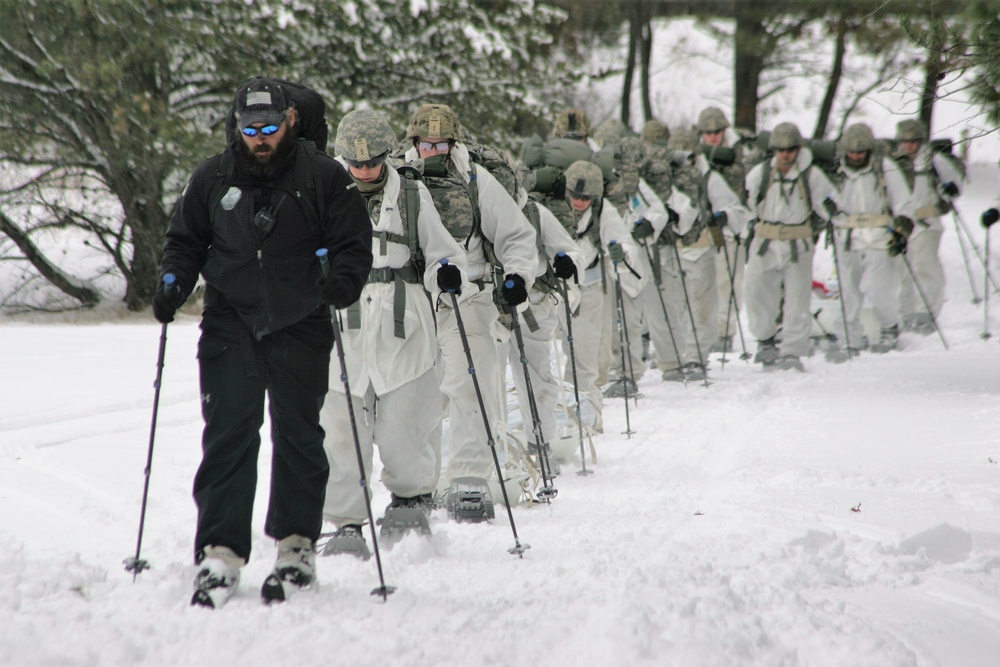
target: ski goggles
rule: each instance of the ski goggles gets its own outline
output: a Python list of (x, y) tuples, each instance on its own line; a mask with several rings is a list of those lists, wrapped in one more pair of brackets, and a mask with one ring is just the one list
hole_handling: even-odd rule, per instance
[(241, 129), (241, 132), (248, 137), (255, 137), (259, 134), (267, 137), (275, 134), (280, 130), (280, 125), (267, 125), (260, 128), (248, 127)]
[(575, 199), (582, 201), (591, 201), (594, 197), (591, 195), (576, 192), (572, 191), (568, 191), (570, 198)]
[(420, 151), (429, 151), (433, 149), (439, 152), (447, 152), (450, 148), (453, 142), (451, 139), (446, 141), (437, 142), (423, 141), (418, 141), (417, 146)]
[(367, 160), (356, 160), (344, 157), (344, 160), (350, 167), (358, 169), (374, 169), (385, 163), (386, 155), (384, 152), (383, 154), (373, 157)]

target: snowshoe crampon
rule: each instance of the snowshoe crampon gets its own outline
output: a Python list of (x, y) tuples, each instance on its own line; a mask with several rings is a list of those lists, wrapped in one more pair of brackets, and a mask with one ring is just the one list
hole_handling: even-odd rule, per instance
[(486, 480), (478, 477), (460, 477), (454, 479), (448, 491), (446, 505), (448, 516), (456, 521), (480, 522), (494, 519), (495, 515), (493, 499)]
[(191, 605), (215, 609), (221, 608), (234, 593), (239, 583), (240, 576), (239, 569), (233, 567), (218, 559), (205, 559), (195, 581), (195, 591), (191, 600)]
[(377, 522), (380, 526), (380, 536), (388, 538), (399, 536), (414, 530), (424, 535), (430, 535), (431, 531), (427, 515), (424, 510), (414, 507), (389, 507), (382, 518)]
[(351, 524), (340, 527), (326, 543), (321, 553), (322, 556), (341, 555), (352, 555), (363, 560), (369, 560), (372, 555), (366, 543), (360, 526)]

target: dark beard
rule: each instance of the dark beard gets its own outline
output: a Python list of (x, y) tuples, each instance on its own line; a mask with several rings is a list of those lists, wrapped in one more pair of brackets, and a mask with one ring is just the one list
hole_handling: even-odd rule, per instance
[[(294, 152), (298, 137), (297, 125), (287, 126), (284, 134), (274, 150), (256, 154), (252, 152), (246, 141), (238, 137), (234, 152), (237, 159), (240, 172), (254, 179), (273, 180), (283, 169), (290, 155)], [(265, 143), (262, 147), (268, 147)]]

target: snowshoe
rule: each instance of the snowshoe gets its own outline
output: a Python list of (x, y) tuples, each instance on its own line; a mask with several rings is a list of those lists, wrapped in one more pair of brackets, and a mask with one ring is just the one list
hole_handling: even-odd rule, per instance
[(781, 370), (796, 370), (804, 372), (804, 368), (798, 356), (790, 355), (783, 355), (775, 364), (775, 368)]
[(447, 494), (446, 506), (449, 517), (458, 522), (467, 521), (476, 523), (494, 519), (495, 515), (493, 499), (486, 480), (479, 477), (460, 477), (453, 480)]
[(896, 324), (891, 327), (882, 328), (880, 334), (880, 338), (878, 342), (872, 345), (870, 349), (874, 353), (882, 354), (897, 349), (898, 345), (899, 328)]
[(369, 560), (372, 554), (367, 545), (360, 525), (352, 524), (346, 524), (337, 530), (323, 548), (320, 556), (327, 556), (345, 554), (352, 555), (364, 560)]
[(310, 539), (297, 535), (293, 535), (279, 541), (277, 560), (271, 574), (266, 578), (261, 590), (261, 597), (265, 604), (286, 601), (294, 592), (311, 587), (315, 579), (315, 547)]
[(685, 382), (687, 378), (682, 369), (678, 368), (663, 371), (661, 377), (664, 382)]
[(690, 362), (683, 365), (682, 369), (688, 380), (697, 381), (704, 380), (706, 376), (705, 371), (699, 362)]
[(929, 313), (920, 313), (910, 316), (904, 319), (904, 329), (922, 335), (929, 335), (935, 332), (934, 321)]
[(392, 494), (392, 499), (382, 518), (377, 521), (380, 526), (380, 536), (388, 538), (393, 537), (399, 537), (411, 531), (417, 531), (425, 535), (430, 535), (431, 531), (428, 518), (431, 499), (430, 494), (406, 498)]
[(625, 396), (627, 382), (627, 391), (629, 398), (636, 397), (638, 392), (636, 384), (629, 379), (624, 377), (613, 380), (603, 391), (604, 398), (621, 398)]
[(191, 605), (217, 609), (222, 608), (236, 590), (240, 580), (240, 566), (244, 561), (227, 547), (207, 546), (203, 552), (200, 568), (194, 582), (195, 592), (191, 600)]
[(828, 362), (837, 364), (845, 362), (860, 355), (860, 352), (857, 348), (850, 347), (846, 348), (831, 349), (826, 352), (824, 356)]

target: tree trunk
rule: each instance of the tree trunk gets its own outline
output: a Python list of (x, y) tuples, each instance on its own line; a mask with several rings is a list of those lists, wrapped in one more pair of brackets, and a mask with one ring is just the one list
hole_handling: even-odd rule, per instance
[(626, 126), (630, 126), (631, 103), (631, 90), (634, 77), (636, 56), (640, 37), (637, 21), (637, 11), (634, 4), (629, 17), (629, 41), (623, 83), (620, 119)]
[(168, 217), (155, 199), (156, 204), (151, 206), (135, 204), (127, 210), (125, 223), (129, 229), (132, 243), (132, 256), (125, 273), (127, 285), (124, 300), (129, 310), (138, 311), (149, 305), (158, 285), (163, 243), (168, 223)]
[(765, 11), (758, 0), (744, 0), (736, 4), (736, 21), (734, 55), (734, 126), (756, 131), (757, 127), (757, 107), (759, 100), (759, 86), (761, 74), (763, 70), (767, 35), (762, 21)]
[(647, 122), (653, 118), (650, 84), (650, 67), (653, 37), (651, 21), (651, 8), (648, 3), (642, 3), (639, 10), (641, 14), (639, 53), (641, 67), (640, 74), (643, 108), (643, 123)]
[(92, 307), (98, 304), (101, 300), (100, 292), (95, 288), (66, 274), (55, 265), (50, 262), (24, 231), (5, 214), (0, 211), (0, 230), (10, 238), (24, 254), (27, 259), (50, 283), (69, 296), (77, 300), (85, 307)]
[(843, 72), (843, 66), (846, 49), (846, 38), (848, 30), (847, 17), (842, 15), (837, 23), (837, 28), (834, 57), (826, 91), (818, 114), (817, 121), (813, 134), (813, 139), (823, 139), (826, 133), (829, 118)]
[(943, 56), (939, 39), (935, 38), (931, 42), (928, 51), (924, 69), (924, 81), (921, 93), (921, 100), (918, 118), (929, 131), (931, 127), (934, 105), (937, 98), (938, 83), (944, 70)]

